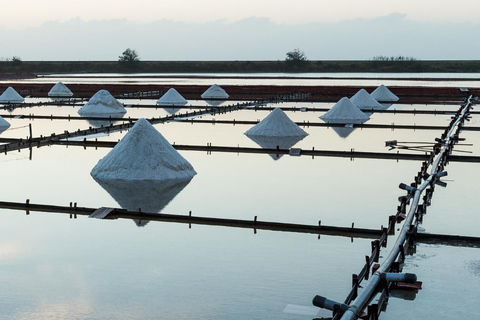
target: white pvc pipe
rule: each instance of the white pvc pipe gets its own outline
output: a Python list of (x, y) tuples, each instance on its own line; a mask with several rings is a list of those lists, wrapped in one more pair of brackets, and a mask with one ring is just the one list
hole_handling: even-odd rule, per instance
[(404, 244), (408, 232), (415, 216), (421, 194), (430, 184), (436, 173), (442, 157), (446, 151), (454, 130), (465, 115), (467, 107), (472, 103), (471, 100), (472, 96), (470, 96), (460, 115), (452, 125), (448, 133), (442, 150), (435, 159), (432, 165), (431, 175), (426, 179), (422, 185), (415, 190), (414, 197), (407, 216), (396, 242), (392, 250), (378, 269), (372, 276), (362, 291), (354, 301), (350, 304), (348, 309), (344, 313), (340, 320), (352, 320), (357, 319), (358, 315), (366, 306), (381, 280), (381, 274), (387, 272), (398, 255), (400, 250), (400, 246)]

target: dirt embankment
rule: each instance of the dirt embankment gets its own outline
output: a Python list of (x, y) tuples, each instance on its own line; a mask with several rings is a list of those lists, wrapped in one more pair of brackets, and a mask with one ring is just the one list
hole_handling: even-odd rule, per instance
[(33, 73), (0, 73), (0, 80), (13, 80), (28, 79), (32, 79), (37, 78), (37, 75)]
[[(278, 96), (299, 93), (307, 94), (306, 101), (320, 101), (331, 102), (338, 101), (342, 96), (351, 97), (359, 90), (364, 87), (370, 93), (377, 87), (343, 86), (252, 86), (223, 85), (222, 87), (229, 93), (231, 100), (261, 100), (274, 98)], [(480, 89), (471, 89), (470, 92), (462, 92), (459, 88), (445, 87), (412, 87), (390, 86), (391, 91), (401, 98), (401, 101), (405, 103), (420, 103), (450, 101), (457, 101), (462, 99), (469, 94), (480, 95)], [(111, 92), (115, 96), (120, 96), (125, 93), (129, 93), (153, 91), (160, 91), (157, 95), (152, 96), (152, 98), (159, 97), (165, 92), (173, 86), (169, 85), (104, 84), (69, 84), (68, 87), (74, 92), (74, 96), (88, 98), (101, 89), (105, 89)], [(0, 84), (0, 92), (3, 92), (8, 86), (12, 86), (23, 96), (47, 97), (48, 92), (55, 83), (15, 83), (13, 80), (12, 83)], [(180, 92), (186, 99), (199, 99), (201, 94), (208, 89), (208, 86), (202, 85), (175, 85), (176, 90)]]

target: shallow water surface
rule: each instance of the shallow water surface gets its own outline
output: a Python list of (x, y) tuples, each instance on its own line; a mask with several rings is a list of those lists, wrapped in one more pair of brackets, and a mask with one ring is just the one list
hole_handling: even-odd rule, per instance
[[(135, 222), (123, 219), (102, 221), (81, 216), (70, 220), (69, 214), (26, 212), (0, 209), (0, 311), (0, 319), (243, 319), (306, 319), (310, 317), (281, 313), (287, 304), (309, 305), (317, 293), (342, 302), (351, 287), (351, 274), (360, 271), (366, 255), (370, 253), (370, 239), (356, 239), (258, 230), (179, 224), (152, 221), (139, 228)], [(162, 206), (160, 212), (210, 217), (268, 221), (328, 225), (377, 229), (388, 223), (388, 216), (396, 212), (397, 198), (405, 193), (397, 187), (400, 182), (409, 183), (420, 168), (420, 161), (322, 157), (235, 153), (208, 153), (197, 151), (179, 151), (199, 173)], [(71, 201), (83, 207), (119, 207), (129, 202), (136, 195), (115, 191), (99, 184), (90, 176), (90, 171), (110, 149), (56, 146), (32, 148), (32, 161), (28, 150), (0, 155), (0, 175), (4, 181), (1, 200), (68, 206)], [(397, 319), (408, 314), (410, 319), (440, 318), (452, 312), (438, 303), (446, 297), (447, 288), (455, 287), (449, 297), (457, 306), (465, 302), (470, 311), (479, 282), (479, 249), (426, 245), (418, 245), (416, 255), (409, 257), (404, 271), (417, 273), (424, 286), (414, 302), (391, 299), (383, 319)], [(477, 163), (453, 163), (448, 164), (448, 187), (437, 191), (422, 225), (426, 232), (478, 236)], [(303, 128), (310, 134), (295, 144), (295, 148), (322, 150), (388, 152), (385, 140), (412, 141), (432, 141), (442, 133), (431, 130), (405, 130), (316, 127), (308, 126), (309, 122), (320, 122), (321, 112), (286, 112), (294, 121), (307, 123)], [(172, 122), (154, 126), (169, 142), (177, 144), (259, 147), (243, 133), (252, 125), (231, 125)], [(12, 125), (1, 137), (28, 137), (28, 123), (32, 124), (35, 136), (87, 128), (91, 125), (87, 120), (45, 120), (9, 119)], [(373, 114), (370, 123), (389, 123), (448, 125), (449, 116)], [(203, 117), (209, 119), (261, 120), (268, 115), (267, 111), (242, 110), (233, 113)], [(41, 107), (15, 110), (19, 114), (31, 112), (48, 115), (76, 114), (76, 107)], [(164, 110), (131, 108), (126, 116), (158, 117), (166, 114)], [(461, 133), (473, 146), (460, 147), (478, 157), (478, 132), (466, 131)], [(125, 135), (125, 131), (98, 138), (104, 141), (117, 141)], [(330, 107), (334, 104), (318, 103), (315, 108)], [(479, 119), (474, 115), (471, 122), (474, 127)], [(416, 106), (400, 106), (409, 110)], [(418, 106), (426, 109), (439, 106)]]

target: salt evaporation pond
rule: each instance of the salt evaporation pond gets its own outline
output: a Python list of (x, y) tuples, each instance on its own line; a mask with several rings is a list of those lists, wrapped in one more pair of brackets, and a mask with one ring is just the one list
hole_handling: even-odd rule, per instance
[[(319, 294), (338, 301), (343, 301), (351, 286), (351, 274), (360, 270), (370, 249), (370, 239), (355, 239), (280, 232), (202, 226), (151, 222), (143, 228), (128, 220), (101, 221), (80, 216), (73, 220), (66, 214), (29, 213), (0, 209), (0, 283), (1, 319), (159, 319), (312, 319), (308, 316), (282, 313), (287, 304), (309, 305), (313, 296)], [(285, 222), (332, 225), (379, 229), (396, 210), (398, 196), (405, 194), (397, 187), (400, 182), (409, 183), (420, 167), (420, 161), (284, 156), (275, 161), (267, 154), (207, 153), (194, 151), (180, 151), (198, 173), (161, 212), (225, 218), (252, 219)], [(110, 149), (52, 146), (33, 149), (31, 162), (28, 150), (0, 155), (0, 174), (4, 183), (1, 200), (63, 205), (73, 202), (86, 207), (119, 207), (117, 201), (90, 177), (90, 171)], [(381, 319), (413, 319), (467, 317), (477, 304), (480, 281), (480, 253), (478, 249), (419, 244), (416, 255), (408, 257), (404, 271), (416, 273), (425, 284), (413, 302), (391, 298), (386, 313), (381, 314)], [(478, 163), (453, 163), (448, 164), (448, 188), (438, 188), (422, 225), (426, 232), (479, 236)], [(431, 141), (441, 133), (427, 130), (354, 129), (344, 138), (331, 127), (307, 127), (301, 127), (310, 134), (294, 146), (303, 149), (348, 150), (386, 152), (385, 140), (414, 141)], [(177, 144), (257, 147), (255, 143), (243, 134), (250, 126), (245, 125), (197, 124), (173, 122), (154, 126), (169, 141)], [(368, 123), (390, 123), (448, 125), (449, 116), (382, 114), (372, 114)], [(33, 120), (34, 136), (89, 127), (87, 120)], [(77, 107), (43, 107), (13, 110), (13, 114), (76, 115)], [(203, 117), (209, 119), (261, 120), (268, 115), (267, 111), (242, 110), (234, 113)], [(12, 125), (0, 137), (23, 137), (28, 135), (28, 119), (7, 119)], [(295, 122), (320, 122), (321, 112), (285, 112)], [(127, 108), (126, 117), (156, 117), (168, 114), (163, 110)], [(457, 147), (480, 155), (476, 142), (480, 136), (479, 132), (465, 131), (461, 133), (473, 147)], [(455, 106), (393, 105), (397, 109), (442, 109), (455, 110)], [(331, 107), (334, 103), (284, 103), (279, 106)], [(118, 132), (98, 139), (108, 141), (120, 140), (126, 132)], [(468, 126), (478, 126), (478, 116), (474, 115)], [(448, 299), (452, 307), (440, 302)]]
[(132, 74), (127, 77), (123, 74), (90, 74), (86, 76), (82, 74), (54, 74), (41, 76), (35, 79), (18, 80), (18, 82), (44, 82), (48, 83), (61, 81), (66, 84), (79, 83), (107, 84), (112, 83), (145, 84), (174, 85), (210, 85), (214, 83), (221, 85), (314, 85), (343, 85), (366, 86), (378, 86), (382, 84), (389, 86), (401, 85), (406, 86), (449, 87), (478, 87), (480, 83), (480, 74), (468, 73), (383, 73), (379, 74), (371, 73), (300, 73), (296, 74), (274, 73), (265, 74), (259, 73), (227, 73), (223, 74), (197, 74), (193, 75), (189, 74)]

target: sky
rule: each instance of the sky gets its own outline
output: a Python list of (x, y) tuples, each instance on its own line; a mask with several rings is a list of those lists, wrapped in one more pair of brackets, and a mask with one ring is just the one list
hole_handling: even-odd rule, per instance
[(127, 46), (137, 50), (143, 60), (283, 60), (287, 51), (297, 47), (306, 52), (308, 59), (317, 60), (347, 59), (360, 60), (368, 59), (378, 55), (406, 55), (421, 59), (478, 59), (479, 44), (472, 42), (472, 47), (454, 51), (452, 47), (475, 37), (480, 30), (480, 0), (441, 1), (425, 0), (366, 0), (362, 1), (344, 0), (329, 1), (319, 0), (249, 0), (235, 1), (205, 0), (201, 1), (187, 0), (163, 1), (141, 0), (130, 1), (120, 0), (51, 0), (47, 1), (29, 0), (2, 1), (0, 18), (0, 58), (18, 56), (25, 60), (115, 60)]

